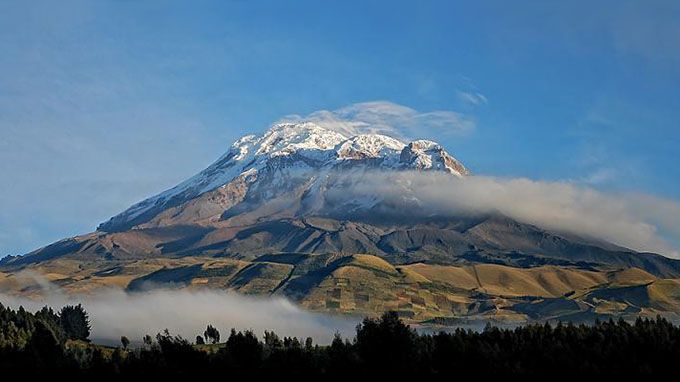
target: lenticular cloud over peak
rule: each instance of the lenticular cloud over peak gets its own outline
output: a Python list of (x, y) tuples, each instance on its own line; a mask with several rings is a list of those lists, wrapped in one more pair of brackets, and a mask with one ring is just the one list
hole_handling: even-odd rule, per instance
[(361, 134), (383, 134), (407, 140), (425, 136), (430, 137), (470, 134), (475, 129), (476, 123), (473, 117), (452, 110), (437, 110), (425, 112), (421, 112), (407, 106), (387, 101), (372, 101), (349, 105), (335, 110), (319, 110), (305, 116), (291, 115), (282, 118), (280, 122), (295, 122), (306, 121), (313, 122), (325, 128), (336, 131), (348, 137)]

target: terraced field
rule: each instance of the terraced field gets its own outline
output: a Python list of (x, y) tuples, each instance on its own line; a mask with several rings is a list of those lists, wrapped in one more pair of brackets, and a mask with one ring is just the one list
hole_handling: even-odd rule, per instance
[(249, 261), (230, 258), (199, 257), (159, 258), (130, 260), (82, 261), (60, 258), (0, 272), (0, 291), (28, 296), (38, 296), (49, 288), (57, 287), (69, 294), (92, 293), (107, 288), (123, 288), (133, 293), (152, 288), (216, 289), (254, 295), (285, 296), (307, 309), (314, 311), (358, 315), (375, 315), (387, 310), (396, 310), (409, 321), (448, 324), (473, 320), (518, 321), (541, 320), (563, 320), (580, 321), (594, 318), (652, 316), (660, 314), (676, 320), (680, 309), (680, 280), (658, 278), (640, 269), (603, 270), (547, 265), (528, 268), (519, 268), (495, 264), (481, 264), (458, 266), (421, 263), (394, 265), (379, 257), (366, 254), (345, 255), (321, 254), (266, 254)]

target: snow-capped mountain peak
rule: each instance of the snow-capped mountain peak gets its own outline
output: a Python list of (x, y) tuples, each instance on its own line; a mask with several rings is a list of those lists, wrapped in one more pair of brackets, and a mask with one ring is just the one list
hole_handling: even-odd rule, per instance
[(276, 124), (261, 135), (247, 135), (237, 140), (226, 153), (210, 166), (193, 177), (162, 193), (136, 204), (98, 227), (103, 230), (126, 229), (148, 221), (167, 209), (181, 206), (205, 194), (224, 188), (238, 180), (243, 184), (237, 188), (243, 193), (240, 200), (246, 199), (249, 191), (256, 190), (260, 198), (268, 198), (288, 192), (303, 184), (314, 187), (315, 193), (324, 188), (319, 183), (322, 173), (326, 176), (334, 170), (351, 171), (358, 174), (372, 169), (380, 171), (401, 171), (406, 170), (429, 171), (443, 171), (460, 178), (468, 174), (467, 169), (435, 142), (423, 140), (406, 143), (386, 135), (376, 134), (363, 134), (350, 137), (310, 122)]
[(337, 146), (337, 154), (339, 159), (359, 159), (385, 157), (400, 152), (405, 147), (404, 143), (394, 138), (385, 135), (377, 134), (362, 134), (347, 139)]
[(345, 136), (331, 130), (325, 129), (313, 123), (307, 122), (297, 124), (291, 123), (276, 124), (271, 128), (257, 141), (258, 148), (256, 154), (260, 155), (267, 154), (272, 156), (285, 155), (301, 150), (319, 150), (323, 151), (332, 149), (337, 145), (347, 139)]
[(412, 168), (420, 170), (424, 170), (433, 169), (446, 171), (457, 176), (462, 176), (469, 175), (469, 171), (457, 160), (445, 151), (442, 146), (435, 142), (427, 140), (416, 140), (408, 144), (401, 153), (400, 158), (402, 162), (407, 164)]

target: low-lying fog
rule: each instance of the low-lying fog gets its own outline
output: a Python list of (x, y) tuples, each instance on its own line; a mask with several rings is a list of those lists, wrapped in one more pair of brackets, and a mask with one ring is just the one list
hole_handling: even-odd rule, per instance
[(58, 310), (64, 305), (82, 303), (90, 316), (92, 331), (90, 338), (98, 343), (117, 344), (123, 334), (134, 342), (141, 342), (141, 338), (147, 334), (153, 335), (167, 328), (174, 334), (178, 334), (193, 342), (197, 335), (202, 335), (208, 323), (219, 328), (223, 342), (228, 337), (231, 327), (240, 330), (251, 329), (260, 336), (267, 330), (272, 330), (280, 336), (312, 337), (319, 344), (329, 344), (337, 331), (344, 337), (353, 337), (355, 327), (361, 318), (341, 317), (303, 311), (285, 298), (255, 298), (217, 290), (188, 291), (184, 290), (155, 290), (139, 293), (127, 293), (121, 290), (109, 290), (90, 295), (67, 296), (57, 291), (51, 292), (44, 298), (36, 300), (0, 294), (2, 304), (15, 308), (22, 306), (32, 312), (46, 305)]

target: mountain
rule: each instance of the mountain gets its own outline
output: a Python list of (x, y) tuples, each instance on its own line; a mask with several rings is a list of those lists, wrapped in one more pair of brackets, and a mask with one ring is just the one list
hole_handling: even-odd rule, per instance
[[(202, 172), (173, 188), (137, 204), (99, 226), (98, 230), (106, 232), (122, 231), (127, 229), (166, 226), (180, 224), (199, 224), (212, 223), (268, 205), (267, 210), (260, 213), (273, 215), (287, 208), (297, 208), (287, 215), (294, 216), (320, 214), (326, 190), (337, 188), (339, 179), (335, 174), (352, 174), (341, 179), (359, 182), (369, 171), (401, 171), (405, 170), (442, 171), (458, 177), (469, 175), (468, 170), (434, 141), (418, 140), (406, 144), (394, 138), (377, 134), (358, 135), (349, 138), (311, 123), (296, 124), (277, 124), (261, 136), (248, 135), (236, 141), (227, 153)], [(379, 195), (368, 200), (352, 200), (349, 212), (356, 209), (367, 210), (379, 204)], [(294, 206), (283, 205), (275, 206), (273, 200), (290, 202), (294, 199)], [(345, 211), (346, 205), (333, 207)]]
[(20, 257), (6, 259), (0, 265), (0, 289), (29, 294), (36, 293), (37, 287), (20, 283), (19, 272), (33, 269), (69, 292), (90, 292), (101, 287), (117, 286), (132, 291), (151, 287), (222, 288), (248, 293), (284, 295), (312, 310), (370, 314), (393, 308), (414, 320), (438, 322), (475, 316), (523, 319), (673, 313), (680, 304), (680, 262), (656, 254), (640, 253), (599, 240), (544, 229), (495, 213), (444, 213), (427, 204), (409, 180), (409, 174), (450, 176), (464, 182), (471, 172), (436, 142), (421, 140), (407, 142), (378, 133), (347, 136), (309, 122), (277, 124), (260, 136), (248, 135), (236, 141), (226, 153), (206, 169), (177, 186), (134, 205), (100, 225), (95, 232), (65, 239)]

